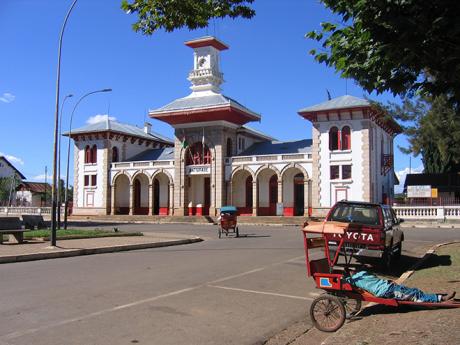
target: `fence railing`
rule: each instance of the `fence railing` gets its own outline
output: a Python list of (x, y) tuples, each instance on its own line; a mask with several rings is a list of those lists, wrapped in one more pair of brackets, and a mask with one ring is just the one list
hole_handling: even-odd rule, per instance
[[(51, 207), (0, 207), (0, 214), (13, 215), (20, 215), (24, 214), (35, 215), (50, 215), (51, 213)], [(62, 208), (61, 207), (61, 211), (62, 215), (64, 213), (64, 209)]]
[[(231, 157), (231, 163), (259, 162), (287, 161), (291, 161), (306, 160), (308, 161), (312, 159), (312, 153), (303, 153), (301, 154), (283, 154), (265, 155), (243, 156)], [(229, 162), (230, 164), (230, 159)]]
[(460, 206), (393, 206), (393, 210), (394, 209), (398, 218), (412, 220), (436, 220), (443, 221), (447, 220), (454, 219), (460, 220)]

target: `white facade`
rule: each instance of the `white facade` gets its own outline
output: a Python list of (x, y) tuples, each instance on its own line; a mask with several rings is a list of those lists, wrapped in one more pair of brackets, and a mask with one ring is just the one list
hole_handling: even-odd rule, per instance
[[(300, 216), (324, 214), (335, 202), (343, 199), (376, 202), (389, 202), (393, 196), (394, 173), (393, 168), (393, 138), (399, 127), (394, 123), (386, 122), (374, 112), (368, 101), (349, 96), (340, 97), (315, 106), (300, 110), (299, 114), (313, 123), (312, 139), (281, 143), (268, 136), (246, 127), (244, 123), (260, 119), (260, 115), (254, 113), (235, 101), (219, 93), (223, 78), (219, 66), (220, 52), (228, 47), (211, 36), (185, 43), (194, 49), (193, 68), (188, 78), (192, 83), (192, 93), (161, 108), (150, 112), (150, 116), (171, 124), (175, 129), (174, 141), (161, 138), (156, 134), (150, 135), (150, 126), (144, 130), (128, 125), (110, 123), (96, 128), (89, 126), (71, 134), (75, 141), (75, 185), (74, 214), (216, 215), (221, 206), (229, 204), (236, 206), (240, 214)], [(86, 150), (95, 146), (97, 150), (97, 161), (88, 163)], [(118, 161), (113, 159), (114, 146), (118, 152)], [(96, 183), (91, 183), (91, 175), (96, 175)]]

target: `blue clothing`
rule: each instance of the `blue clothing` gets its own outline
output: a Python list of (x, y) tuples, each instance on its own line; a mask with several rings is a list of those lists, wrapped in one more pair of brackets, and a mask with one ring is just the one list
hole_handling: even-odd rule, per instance
[(366, 271), (361, 271), (349, 277), (345, 278), (345, 281), (370, 293), (378, 297), (387, 298), (393, 298), (399, 300), (405, 300), (417, 302), (430, 302), (435, 303), (440, 302), (440, 296), (436, 294), (427, 294), (416, 288), (412, 288), (397, 284), (391, 281), (382, 279)]

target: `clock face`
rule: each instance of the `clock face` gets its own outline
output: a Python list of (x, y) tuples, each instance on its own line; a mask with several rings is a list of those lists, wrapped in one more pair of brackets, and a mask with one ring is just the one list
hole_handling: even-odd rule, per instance
[(202, 57), (202, 59), (201, 57), (198, 61), (198, 68), (203, 68), (206, 62), (206, 59)]

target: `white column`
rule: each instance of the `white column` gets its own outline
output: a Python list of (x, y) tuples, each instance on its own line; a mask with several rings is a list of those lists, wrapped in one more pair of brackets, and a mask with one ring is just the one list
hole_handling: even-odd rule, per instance
[(252, 211), (253, 216), (257, 216), (258, 212), (258, 190), (257, 179), (256, 179), (252, 181), (253, 185), (252, 187), (253, 199), (253, 206), (252, 204), (253, 213)]
[(170, 183), (169, 186), (169, 200), (168, 205), (169, 203), (169, 208), (168, 212), (171, 217), (174, 213), (174, 184)]
[(280, 179), (279, 178), (277, 182), (278, 184), (277, 197), (277, 201), (278, 203), (282, 203), (283, 201), (283, 181)]
[(130, 192), (129, 195), (129, 215), (133, 215), (134, 213), (134, 184), (130, 184), (129, 187)]
[(229, 182), (229, 189), (228, 187), (229, 193), (229, 198), (227, 198), (229, 203), (229, 205), (233, 205), (233, 184), (231, 179)]
[(310, 203), (309, 196), (309, 180), (307, 180), (304, 176), (304, 212), (304, 216), (308, 216), (308, 211)]
[(114, 184), (111, 189), (111, 210), (110, 214), (115, 215), (116, 207), (116, 185)]
[(152, 183), (151, 182), (148, 186), (149, 189), (148, 194), (148, 215), (151, 216), (153, 212), (153, 202), (154, 188), (154, 184)]

